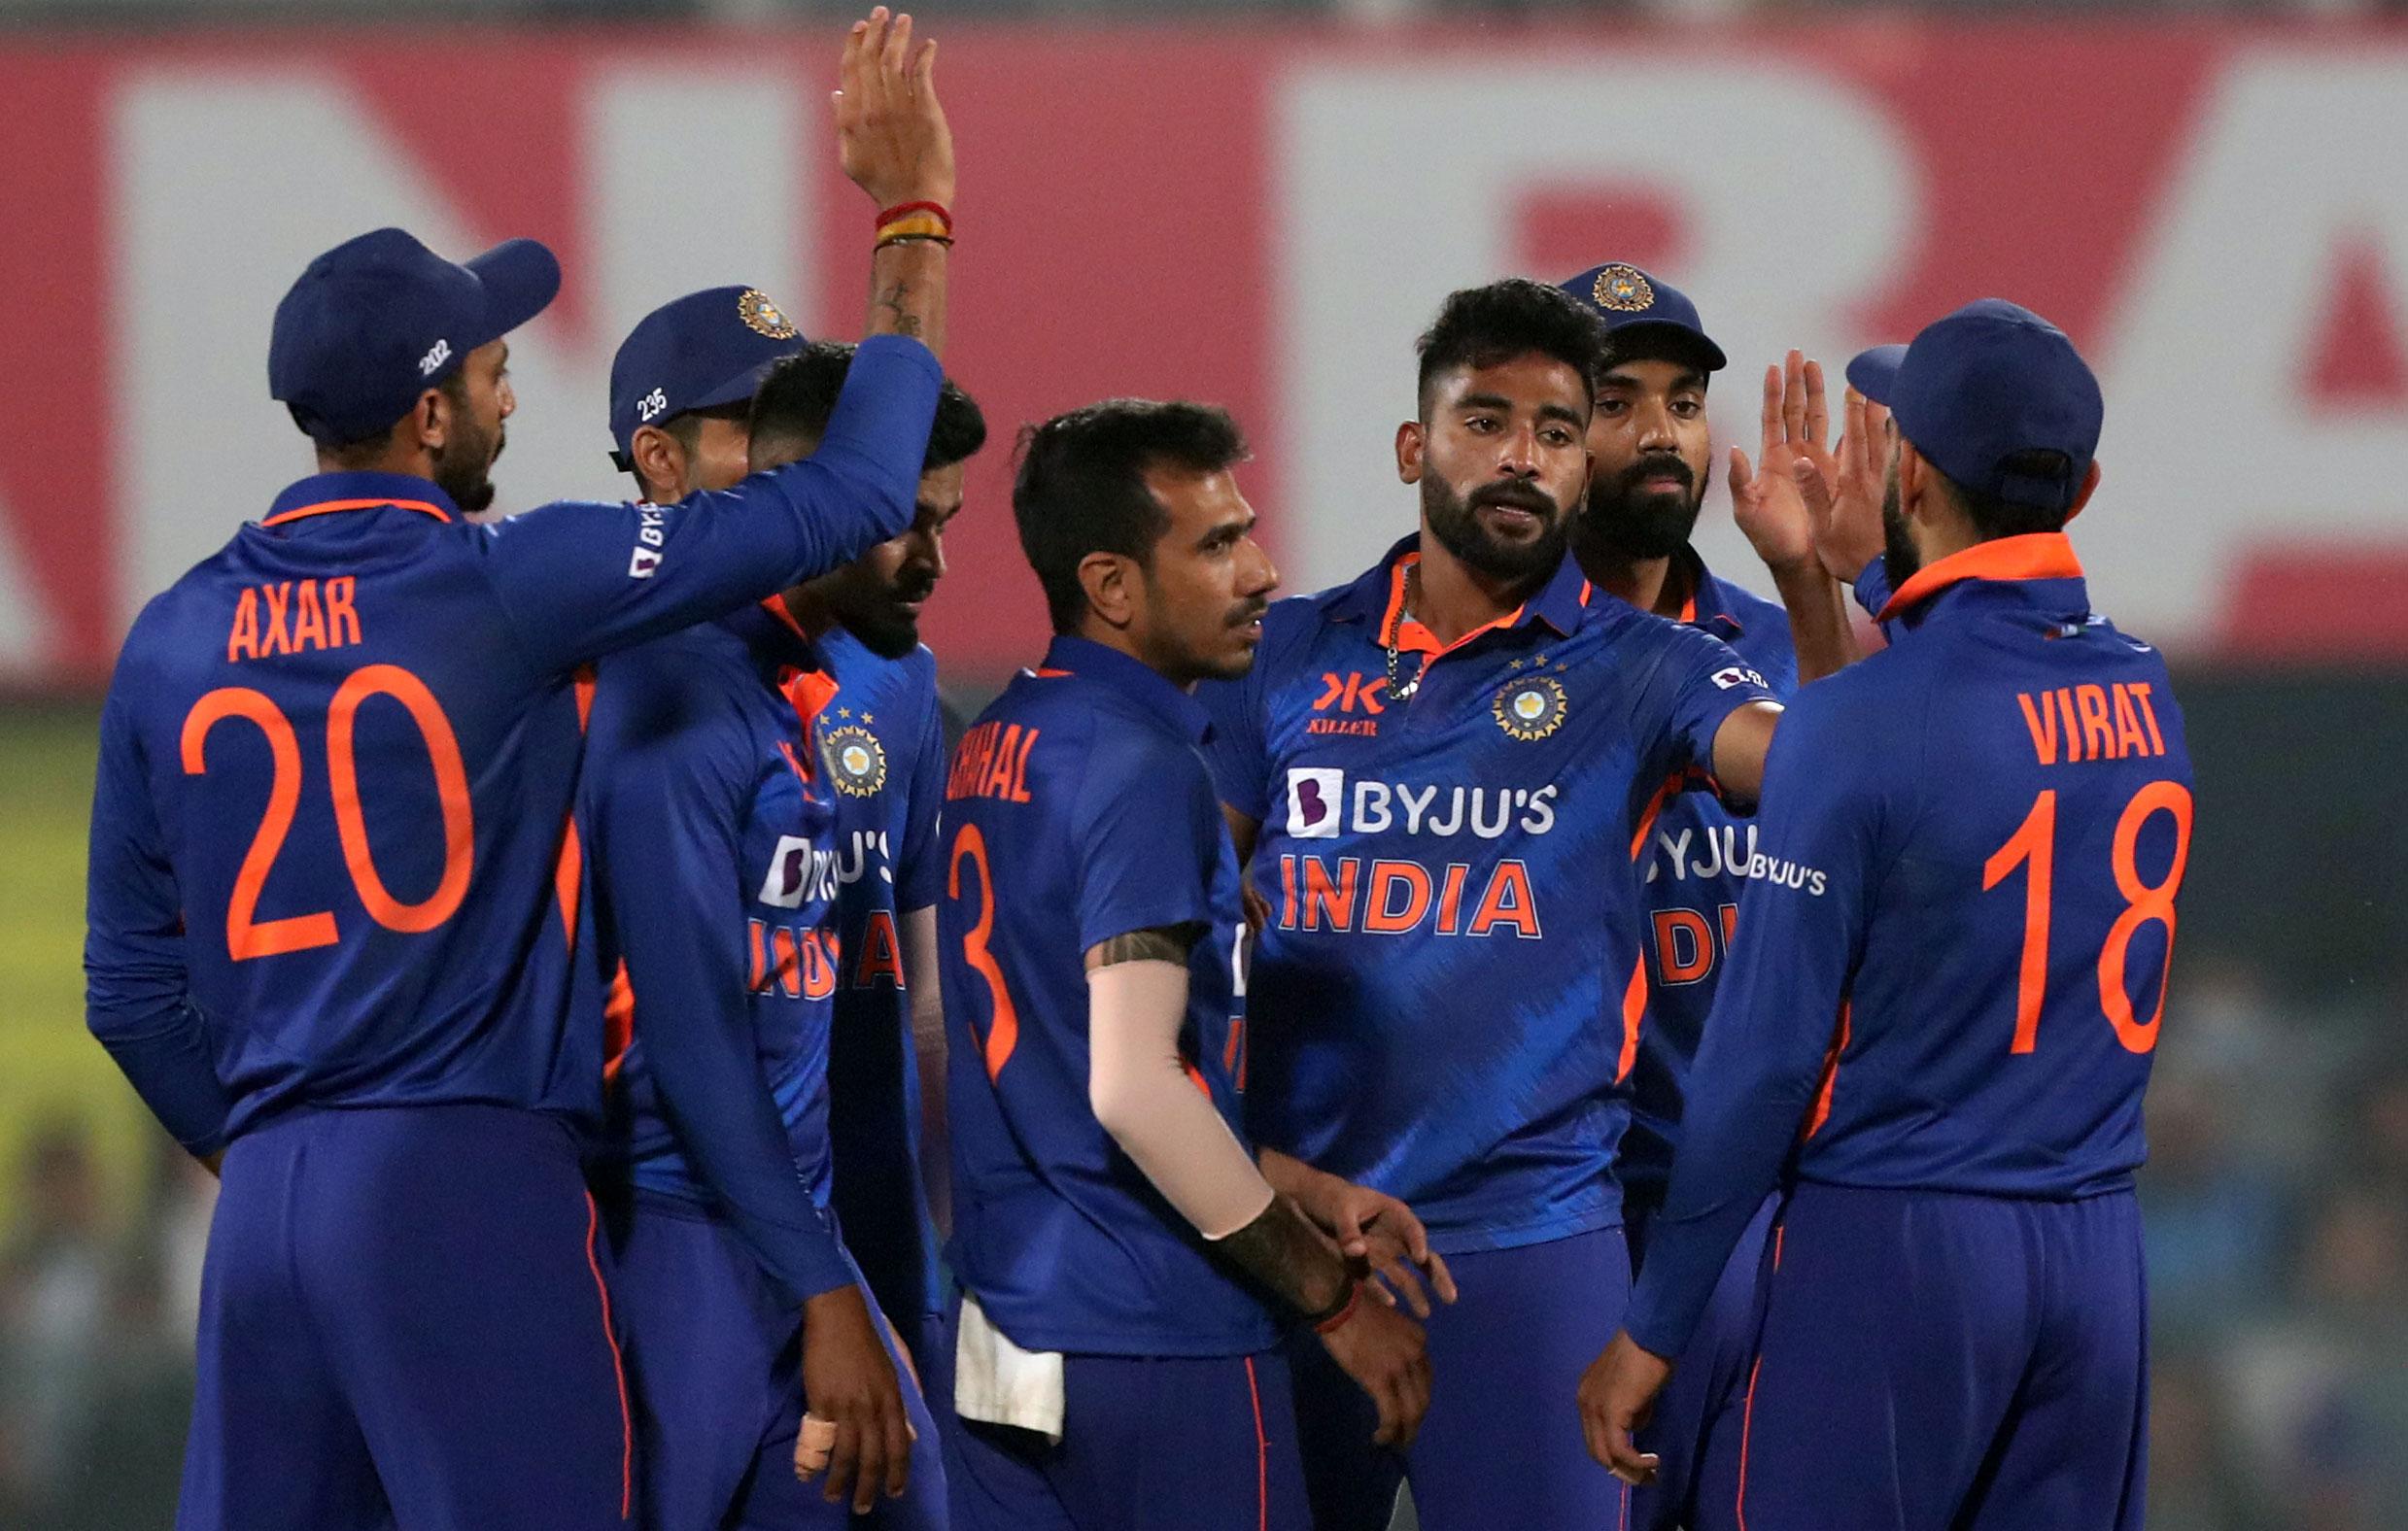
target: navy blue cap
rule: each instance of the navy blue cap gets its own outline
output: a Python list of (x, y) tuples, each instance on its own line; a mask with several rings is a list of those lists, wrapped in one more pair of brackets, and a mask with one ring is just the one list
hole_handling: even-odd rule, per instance
[(1679, 354), (1699, 357), (1707, 373), (1727, 366), (1726, 355), (1704, 332), (1696, 305), (1677, 289), (1629, 263), (1612, 262), (1592, 268), (1561, 284), (1561, 289), (1600, 316), (1620, 351), (1649, 337), (1669, 343)]
[(642, 425), (659, 425), (680, 415), (748, 400), (771, 365), (803, 350), (808, 343), (785, 314), (757, 288), (731, 286), (697, 291), (661, 306), (640, 320), (615, 353), (610, 375), (610, 426), (615, 445), (612, 460), (626, 470), (634, 433)]
[(324, 445), (342, 445), (375, 436), (408, 414), (422, 392), (456, 372), (469, 353), (526, 323), (550, 303), (562, 283), (559, 261), (544, 245), (530, 239), (511, 239), (460, 265), (442, 258), (403, 229), (387, 227), (357, 237), (316, 257), (287, 292), (276, 310), (267, 363), (271, 396), (287, 404), (300, 427)]
[[(1861, 394), (1890, 408), (1902, 434), (1954, 483), (2013, 504), (2070, 510), (2089, 473), (2102, 425), (2103, 397), (2095, 376), (2062, 330), (2021, 306), (1995, 297), (1968, 304), (1920, 330), (1910, 344), (1879, 347), (1860, 354), (1847, 365), (1847, 380)], [(2066, 459), (2062, 475), (2008, 472), (2007, 459), (2027, 452), (2054, 453)]]

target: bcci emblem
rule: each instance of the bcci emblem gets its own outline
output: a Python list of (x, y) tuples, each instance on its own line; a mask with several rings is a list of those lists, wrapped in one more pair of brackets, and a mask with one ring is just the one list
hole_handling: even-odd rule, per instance
[(774, 302), (758, 289), (746, 289), (738, 299), (739, 317), (746, 326), (762, 336), (776, 340), (788, 340), (796, 338), (798, 330)]
[(1510, 683), (1496, 695), (1492, 709), (1498, 726), (1507, 735), (1518, 740), (1533, 741), (1549, 737), (1562, 724), (1566, 708), (1566, 695), (1561, 684), (1551, 678), (1540, 676)]
[(1593, 287), (1593, 296), (1599, 306), (1609, 311), (1628, 313), (1641, 312), (1651, 308), (1655, 293), (1648, 279), (1635, 268), (1626, 264), (1613, 264), (1600, 270)]
[(867, 797), (877, 794), (886, 781), (887, 762), (881, 743), (870, 731), (854, 725), (826, 731), (821, 738), (822, 755), (836, 788), (850, 796)]

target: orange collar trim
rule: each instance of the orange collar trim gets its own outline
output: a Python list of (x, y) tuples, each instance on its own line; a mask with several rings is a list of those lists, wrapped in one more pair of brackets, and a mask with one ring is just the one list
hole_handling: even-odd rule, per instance
[(1890, 621), (1948, 587), (1968, 580), (2008, 581), (2082, 578), (2084, 573), (2064, 532), (2011, 536), (1978, 543), (1926, 566), (1898, 588), (1875, 620)]
[(788, 608), (781, 593), (765, 598), (760, 603), (762, 608), (807, 644), (811, 643), (810, 635), (804, 629)]
[(263, 519), (261, 526), (272, 527), (326, 514), (388, 506), (421, 512), (447, 524), (451, 519), (450, 515), (433, 503), (421, 500), (379, 498), (364, 498), (328, 501), (295, 507)]
[(1441, 644), (1430, 630), (1418, 620), (1404, 616), (1408, 574), (1422, 560), (1419, 552), (1409, 552), (1400, 557), (1393, 568), (1391, 594), (1379, 631), (1382, 644), (1393, 644), (1401, 652), (1425, 653), (1434, 660), (1459, 649), (1487, 632), (1518, 624), (1526, 607), (1522, 606), (1462, 634), (1451, 644)]

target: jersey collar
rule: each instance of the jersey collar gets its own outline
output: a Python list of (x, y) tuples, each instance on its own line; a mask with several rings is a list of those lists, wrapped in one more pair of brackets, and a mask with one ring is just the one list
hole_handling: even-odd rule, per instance
[(461, 514), (447, 493), (432, 482), (416, 476), (377, 472), (347, 471), (316, 474), (292, 484), (278, 495), (259, 525), (271, 527), (338, 512), (391, 507), (426, 514), (448, 524)]
[[(1438, 653), (1441, 647), (1419, 622), (1403, 621), (1401, 633), (1397, 631), (1408, 571), (1421, 558), (1419, 532), (1397, 541), (1376, 566), (1330, 595), (1324, 610), (1332, 621), (1378, 620), (1377, 641), (1385, 643), (1393, 634), (1398, 638), (1400, 649)], [(1560, 634), (1568, 634), (1578, 629), (1592, 590), (1568, 554), (1539, 591), (1513, 612), (1461, 637), (1449, 649), (1460, 648), (1486, 632), (1543, 620)]]
[(1971, 581), (2007, 582), (2082, 579), (2084, 573), (2064, 532), (2051, 532), (2004, 537), (1979, 543), (1929, 564), (1898, 587), (1876, 617), (1881, 622), (1899, 618), (1948, 588)]
[(1140, 661), (1108, 646), (1072, 635), (1058, 634), (1052, 639), (1038, 675), (1049, 678), (1071, 674), (1105, 686), (1148, 710), (1183, 736), (1198, 744), (1210, 735), (1210, 714), (1193, 697)]

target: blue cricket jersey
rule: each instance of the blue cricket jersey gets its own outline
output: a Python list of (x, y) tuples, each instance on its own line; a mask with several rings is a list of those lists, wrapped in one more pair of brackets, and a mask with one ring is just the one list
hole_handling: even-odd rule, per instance
[(2161, 657), (2095, 614), (2067, 538), (2050, 534), (1997, 539), (1929, 565), (1890, 599), (1893, 646), (1802, 692), (1772, 745), (1761, 816), (1765, 832), (1740, 912), (1735, 952), (1696, 1064), (1678, 1165), (1653, 1236), (1627, 1327), (1648, 1350), (1678, 1354), (1743, 1224), (1783, 1174), (1840, 1185), (2067, 1200), (2125, 1189), (2145, 1155), (2141, 1104), (2157, 1037), (2192, 817), (2191, 774), (2181, 718)]
[(909, 525), (941, 371), (915, 340), (866, 341), (820, 450), (807, 460), (675, 507), (554, 504), (490, 527), (467, 524), (434, 484), (391, 474), (330, 473), (302, 480), (144, 610), (125, 641), (103, 713), (88, 883), (87, 1021), (157, 1116), (188, 1148), (208, 1153), (268, 1115), (292, 1107), (492, 1103), (592, 1120), (601, 1104), (602, 1039), (592, 965), (576, 961), (584, 879), (569, 813), (583, 744), (577, 666), (600, 654), (685, 627), (846, 561)]
[(954, 1231), (946, 1251), (957, 1278), (1003, 1333), (1022, 1348), (1114, 1355), (1192, 1357), (1258, 1353), (1278, 1338), (1269, 1310), (1157, 1191), (1097, 1121), (1089, 1103), (1088, 993), (1083, 958), (1097, 943), (1137, 931), (1188, 925), (1205, 930), (1189, 959), (1188, 1017), (1180, 1040), (1191, 1078), (1244, 1142), (1238, 1090), (1245, 1073), (1241, 952), (1244, 928), (1237, 866), (1198, 744), (1210, 724), (1196, 701), (1139, 662), (1092, 641), (1057, 636), (1039, 672), (1022, 672), (974, 725), (953, 758), (946, 794), (946, 882), (940, 917), (949, 1050), (947, 1098), (954, 1168)]
[(939, 1309), (942, 1299), (936, 1242), (920, 1173), (920, 1084), (900, 930), (901, 916), (936, 905), (945, 885), (937, 829), (944, 786), (945, 741), (934, 657), (924, 646), (899, 659), (880, 658), (841, 626), (817, 638), (817, 649), (841, 691), (822, 736), (823, 762), (836, 818), (839, 887), (834, 917), (845, 959), (840, 969), (829, 1060), (830, 1125), (835, 1156), (835, 1202), (846, 1242), (881, 1306), (899, 1322)]
[(825, 729), (836, 687), (774, 595), (765, 603), (605, 660), (600, 667), (580, 812), (595, 870), (597, 925), (604, 971), (616, 970), (610, 1019), (623, 1049), (613, 1062), (609, 1120), (598, 1177), (604, 1185), (666, 1197), (730, 1222), (796, 1303), (850, 1281), (830, 1214), (827, 1047), (843, 947), (831, 919), (839, 883), (834, 813), (813, 741)]
[[(1632, 1075), (1631, 1119), (1617, 1161), (1628, 1225), (1634, 1234), (1661, 1204), (1676, 1143), (1686, 1081), (1731, 939), (1759, 829), (1721, 800), (1706, 770), (1692, 766), (1667, 777), (1641, 818), (1642, 844), (1636, 853), (1647, 917), (1648, 997)], [(1680, 560), (1693, 592), (1679, 618), (1727, 642), (1776, 698), (1786, 703), (1797, 691), (1797, 659), (1785, 609), (1711, 574), (1692, 551)]]
[[(1710, 766), (1714, 734), (1736, 707), (1772, 698), (1742, 660), (1712, 636), (1593, 595), (1569, 559), (1521, 610), (1444, 650), (1401, 610), (1414, 538), (1351, 585), (1273, 605), (1252, 674), (1199, 691), (1217, 723), (1209, 753), (1223, 801), (1260, 825), (1250, 875), (1271, 908), (1252, 975), (1255, 1066), (1248, 1117), (1259, 1140), (1409, 1202), (1444, 1253), (1525, 1245), (1616, 1225), (1621, 1211), (1612, 1164), (1642, 1032), (1641, 903), (1633, 863), (1639, 815), (1670, 772)], [(1386, 691), (1386, 636), (1430, 657), (1417, 694), (1401, 702)]]

